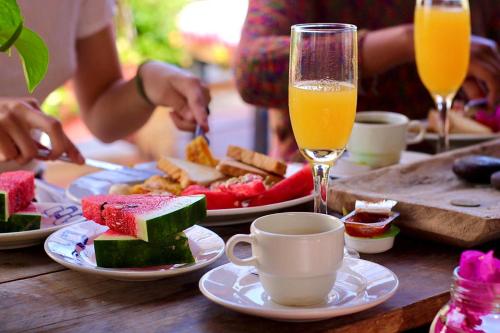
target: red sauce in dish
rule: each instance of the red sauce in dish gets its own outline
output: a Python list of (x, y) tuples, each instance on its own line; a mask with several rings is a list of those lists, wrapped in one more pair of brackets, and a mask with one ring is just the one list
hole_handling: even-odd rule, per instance
[(372, 237), (385, 233), (390, 227), (390, 223), (400, 214), (394, 213), (390, 215), (364, 212), (357, 213), (353, 212), (345, 217), (343, 219), (345, 225), (346, 231), (349, 235), (356, 237)]

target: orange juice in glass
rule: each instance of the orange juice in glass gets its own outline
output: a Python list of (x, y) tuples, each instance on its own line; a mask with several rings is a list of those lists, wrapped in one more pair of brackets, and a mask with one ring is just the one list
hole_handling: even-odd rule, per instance
[(306, 151), (306, 156), (312, 154), (313, 151), (330, 151), (335, 154), (343, 151), (347, 144), (355, 117), (357, 97), (357, 88), (352, 84), (343, 82), (331, 81), (305, 81), (289, 88), (289, 106), (290, 114), (294, 135), (300, 149)]
[(316, 213), (327, 213), (328, 177), (330, 168), (345, 150), (353, 125), (356, 111), (358, 68), (357, 29), (355, 25), (334, 23), (324, 24), (300, 24), (292, 26), (291, 36), (289, 86), (289, 110), (294, 135), (301, 152), (308, 161), (312, 164), (314, 180), (314, 209)]
[(453, 98), (465, 79), (469, 63), (470, 47), (470, 12), (467, 0), (417, 0), (414, 19), (414, 36), (417, 68), (421, 80), (434, 99), (441, 116), (441, 130), (439, 134), (440, 138), (438, 147), (439, 151), (447, 150), (449, 146), (448, 133), (447, 113), (451, 105)]

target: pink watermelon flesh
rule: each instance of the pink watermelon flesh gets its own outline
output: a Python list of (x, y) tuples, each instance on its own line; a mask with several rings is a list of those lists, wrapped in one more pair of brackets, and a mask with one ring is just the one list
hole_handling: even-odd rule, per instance
[(0, 174), (0, 191), (2, 207), (0, 207), (0, 220), (6, 221), (10, 215), (27, 207), (31, 203), (34, 198), (34, 173), (29, 171), (14, 171), (10, 172), (5, 172)]
[(87, 197), (82, 200), (82, 208), (84, 217), (97, 223), (102, 225), (106, 225), (106, 224), (103, 218), (103, 212), (106, 205), (111, 204), (130, 204), (138, 202), (145, 202), (151, 200), (155, 202), (159, 199), (161, 200), (165, 200), (173, 196), (168, 195), (143, 195), (140, 194), (136, 195), (99, 195)]
[(98, 223), (102, 224), (119, 233), (139, 238), (147, 242), (158, 242), (171, 234), (180, 232), (205, 218), (206, 214), (206, 201), (204, 196), (183, 196), (179, 197), (167, 195), (110, 195), (89, 197), (82, 200), (83, 213), (86, 218), (91, 219)]
[(137, 235), (136, 217), (152, 211), (160, 210), (174, 197), (170, 197), (166, 198), (156, 198), (152, 200), (150, 199), (146, 201), (123, 203), (112, 203), (106, 205), (102, 213), (107, 226), (111, 229), (120, 233), (136, 237)]

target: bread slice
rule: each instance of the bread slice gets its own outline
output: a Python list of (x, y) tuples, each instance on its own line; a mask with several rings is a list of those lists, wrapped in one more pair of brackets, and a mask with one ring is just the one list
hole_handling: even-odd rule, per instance
[(217, 170), (223, 174), (227, 176), (233, 177), (237, 177), (242, 176), (249, 173), (261, 176), (265, 179), (267, 178), (270, 182), (275, 183), (283, 179), (283, 177), (270, 173), (258, 168), (233, 160), (223, 160), (218, 163)]
[(179, 182), (183, 188), (193, 184), (197, 184), (206, 186), (215, 181), (224, 178), (224, 175), (222, 174), (214, 168), (171, 157), (162, 157), (157, 163), (157, 167), (168, 175), (173, 179)]
[[(490, 134), (494, 132), (488, 127), (470, 118), (464, 116), (459, 112), (455, 111), (451, 111), (448, 113), (450, 124), (450, 133), (463, 134)], [(428, 128), (430, 131), (438, 133), (439, 131), (439, 113), (435, 110), (430, 110), (428, 117)]]
[(242, 162), (255, 167), (280, 176), (284, 176), (286, 174), (287, 164), (263, 154), (258, 153), (238, 146), (229, 145), (227, 151), (227, 156), (237, 161)]

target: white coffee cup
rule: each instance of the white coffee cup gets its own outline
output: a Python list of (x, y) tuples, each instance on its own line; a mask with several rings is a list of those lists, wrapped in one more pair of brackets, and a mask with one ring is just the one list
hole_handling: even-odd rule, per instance
[[(422, 141), (425, 134), (425, 126), (420, 121), (414, 120), (410, 121), (406, 116), (398, 113), (379, 111), (372, 111), (368, 112), (357, 112), (355, 121), (347, 148), (349, 152), (351, 160), (356, 163), (368, 165), (372, 167), (382, 167), (398, 163), (401, 157), (401, 152), (406, 149), (407, 144), (414, 144)], [(410, 135), (409, 132), (417, 131), (417, 135)]]
[[(233, 264), (244, 266), (253, 266), (257, 269), (261, 283), (264, 289), (274, 302), (284, 305), (293, 306), (304, 306), (323, 302), (331, 291), (336, 279), (336, 272), (343, 262), (344, 252), (344, 224), (338, 219), (328, 215), (304, 212), (291, 212), (274, 214), (261, 217), (252, 222), (250, 235), (237, 234), (230, 238), (226, 245), (226, 255)], [(251, 243), (252, 257), (241, 259), (234, 255), (234, 246), (240, 242)]]

